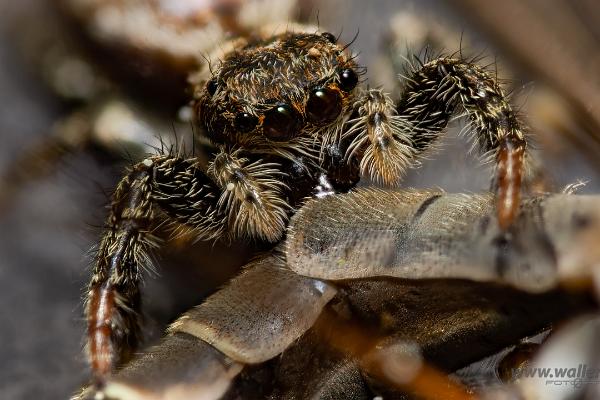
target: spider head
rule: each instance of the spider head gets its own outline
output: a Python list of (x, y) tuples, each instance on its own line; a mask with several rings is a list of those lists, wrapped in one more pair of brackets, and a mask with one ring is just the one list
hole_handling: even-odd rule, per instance
[(341, 125), (348, 117), (354, 101), (354, 90), (359, 82), (359, 69), (354, 60), (330, 33), (295, 33), (288, 32), (265, 39), (247, 42), (226, 56), (203, 87), (196, 104), (197, 118), (203, 124), (210, 139), (217, 143), (233, 145), (256, 151), (294, 146), (322, 146), (325, 141), (324, 136)]

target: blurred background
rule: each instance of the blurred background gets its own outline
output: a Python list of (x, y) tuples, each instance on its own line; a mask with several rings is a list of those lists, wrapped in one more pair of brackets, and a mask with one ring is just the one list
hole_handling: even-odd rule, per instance
[[(178, 122), (178, 110), (187, 95), (181, 81), (189, 65), (184, 62), (165, 63), (174, 70), (173, 74), (160, 74), (164, 59), (160, 58), (157, 69), (148, 68), (138, 82), (120, 68), (131, 55), (125, 35), (115, 39), (102, 33), (111, 26), (89, 28), (92, 17), (74, 6), (85, 1), (65, 0), (60, 13), (56, 2), (39, 0), (0, 1), (0, 312), (0, 394), (6, 399), (64, 399), (85, 382), (88, 372), (82, 350), (84, 330), (82, 296), (89, 274), (89, 252), (98, 238), (106, 211), (107, 194), (116, 183), (128, 161), (123, 158), (124, 148), (136, 159), (138, 148), (127, 144), (107, 145), (115, 130), (131, 131), (128, 141), (153, 143), (156, 134), (189, 135), (189, 124)], [(531, 191), (554, 191), (579, 180), (589, 182), (581, 191), (598, 194), (600, 165), (600, 7), (595, 0), (541, 0), (490, 2), (471, 0), (383, 1), (338, 0), (314, 1), (291, 7), (290, 15), (299, 13), (347, 42), (356, 37), (352, 47), (367, 68), (370, 85), (396, 89), (393, 67), (411, 50), (418, 53), (428, 44), (435, 50), (485, 56), (482, 63), (495, 63), (537, 142)], [(160, 335), (165, 324), (226, 281), (252, 252), (251, 246), (235, 243), (232, 252), (223, 244), (194, 246), (186, 251), (174, 243), (160, 255), (160, 279), (147, 278), (144, 297), (149, 342)], [(438, 186), (451, 191), (480, 191), (488, 189), (490, 172), (481, 166), (475, 154), (468, 154), (469, 144), (457, 134), (464, 125), (457, 121), (445, 139), (439, 154), (408, 175), (405, 186)], [(145, 68), (157, 60), (142, 48), (135, 68)], [(161, 76), (161, 83), (150, 89), (146, 81)], [(116, 95), (129, 99), (123, 103), (111, 103)], [(175, 50), (172, 59), (181, 60)]]

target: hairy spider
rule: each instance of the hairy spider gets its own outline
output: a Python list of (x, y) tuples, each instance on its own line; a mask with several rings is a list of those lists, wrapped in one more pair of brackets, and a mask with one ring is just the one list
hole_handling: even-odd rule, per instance
[(193, 109), (198, 129), (216, 148), (206, 170), (194, 155), (162, 154), (151, 156), (133, 166), (118, 185), (112, 197), (111, 211), (98, 250), (87, 300), (88, 348), (92, 370), (97, 384), (102, 384), (122, 353), (135, 344), (139, 333), (136, 313), (140, 306), (140, 271), (149, 261), (149, 252), (161, 243), (152, 233), (158, 225), (167, 222), (185, 226), (200, 240), (240, 237), (275, 243), (283, 239), (290, 216), (309, 197), (348, 191), (356, 185), (362, 174), (384, 185), (398, 185), (406, 169), (412, 166), (437, 140), (455, 114), (464, 112), (470, 120), (480, 149), (495, 158), (496, 168), (493, 183), (498, 224), (504, 230), (509, 228), (518, 210), (526, 144), (517, 116), (492, 73), (470, 61), (452, 57), (440, 57), (413, 65), (403, 79), (404, 86), (397, 102), (381, 90), (367, 88), (360, 78), (363, 71), (345, 45), (338, 42), (335, 36), (308, 26), (296, 25), (268, 36), (259, 34), (238, 37), (222, 47), (226, 50), (212, 70), (205, 69), (189, 77), (193, 87)]

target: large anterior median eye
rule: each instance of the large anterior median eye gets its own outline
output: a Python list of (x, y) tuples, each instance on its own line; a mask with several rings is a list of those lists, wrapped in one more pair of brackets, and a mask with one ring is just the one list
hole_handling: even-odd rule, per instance
[(329, 88), (317, 88), (312, 91), (306, 105), (306, 112), (307, 118), (311, 123), (318, 124), (328, 123), (334, 121), (340, 113), (342, 108), (340, 92)]
[(284, 141), (289, 140), (297, 135), (302, 125), (301, 117), (297, 111), (292, 107), (286, 104), (279, 104), (265, 114), (265, 117), (262, 125), (263, 129), (263, 134), (269, 139), (275, 141)]

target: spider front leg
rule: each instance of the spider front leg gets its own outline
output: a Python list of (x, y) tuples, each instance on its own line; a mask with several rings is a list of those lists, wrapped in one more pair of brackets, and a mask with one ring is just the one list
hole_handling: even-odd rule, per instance
[(493, 155), (496, 163), (493, 185), (496, 196), (496, 208), (499, 225), (506, 230), (515, 218), (519, 204), (526, 146), (525, 136), (516, 114), (499, 84), (490, 72), (472, 63), (452, 58), (439, 58), (412, 69), (406, 78), (403, 91), (396, 105), (379, 90), (368, 90), (357, 105), (359, 116), (347, 134), (356, 135), (350, 149), (361, 156), (361, 171), (384, 184), (397, 184), (406, 168), (420, 155), (430, 148), (440, 136), (453, 116), (459, 112), (464, 112), (469, 118), (476, 136), (476, 142), (482, 151)]
[(230, 153), (223, 149), (210, 164), (206, 173), (199, 168), (197, 160), (165, 155), (151, 157), (136, 165), (120, 182), (112, 198), (111, 212), (107, 222), (107, 229), (101, 241), (96, 258), (93, 276), (89, 287), (86, 311), (88, 326), (88, 348), (91, 366), (97, 384), (101, 385), (119, 359), (136, 344), (139, 334), (138, 312), (140, 305), (139, 285), (143, 266), (149, 264), (149, 252), (160, 243), (152, 233), (159, 221), (178, 222), (193, 230), (198, 238), (208, 240), (227, 235), (235, 237), (247, 235), (268, 241), (276, 241), (283, 233), (287, 220), (288, 205), (281, 194), (283, 184), (274, 178), (280, 173), (275, 165), (240, 157), (239, 151)]

